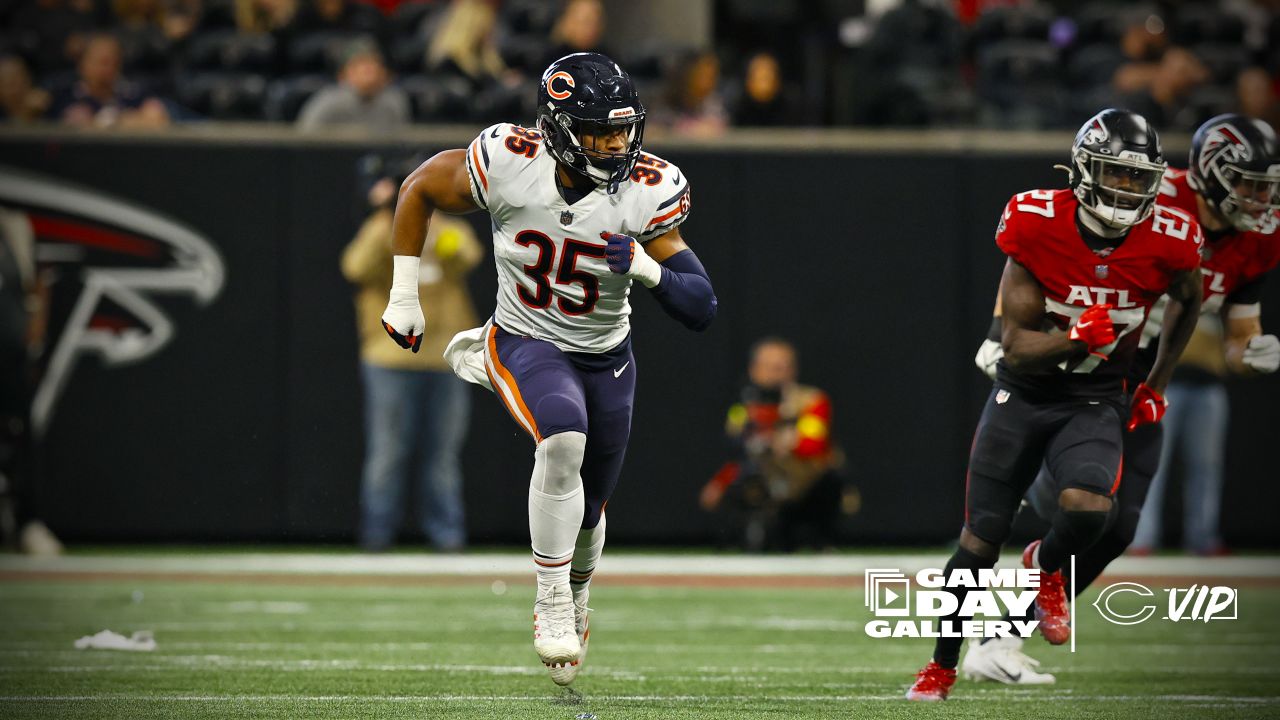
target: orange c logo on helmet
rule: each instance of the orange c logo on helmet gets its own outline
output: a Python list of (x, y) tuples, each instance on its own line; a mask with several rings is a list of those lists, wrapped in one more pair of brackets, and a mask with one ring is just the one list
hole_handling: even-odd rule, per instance
[[(565, 100), (571, 96), (572, 90), (576, 85), (572, 75), (564, 71), (560, 71), (551, 75), (547, 81), (547, 91), (549, 96), (556, 100)], [(569, 89), (562, 91), (558, 91), (554, 88), (554, 84), (557, 79), (563, 79)]]

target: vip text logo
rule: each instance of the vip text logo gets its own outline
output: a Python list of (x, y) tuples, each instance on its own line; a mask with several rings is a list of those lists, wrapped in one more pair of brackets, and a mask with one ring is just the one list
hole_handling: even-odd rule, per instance
[[(1165, 614), (1161, 619), (1175, 622), (1188, 621), (1233, 620), (1238, 618), (1238, 598), (1236, 589), (1230, 587), (1201, 585), (1196, 584), (1188, 588), (1169, 588), (1165, 590)], [(1092, 604), (1102, 617), (1109, 622), (1119, 625), (1135, 625), (1151, 619), (1160, 609), (1155, 600), (1156, 593), (1146, 586), (1132, 582), (1118, 582), (1104, 588)]]

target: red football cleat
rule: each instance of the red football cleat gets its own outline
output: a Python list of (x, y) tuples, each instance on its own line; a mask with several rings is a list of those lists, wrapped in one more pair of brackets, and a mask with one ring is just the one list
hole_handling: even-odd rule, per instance
[(923, 669), (916, 674), (916, 680), (906, 693), (906, 699), (916, 701), (941, 701), (947, 699), (950, 689), (955, 683), (957, 674), (955, 669), (946, 669), (931, 660)]
[[(1038, 621), (1038, 628), (1043, 637), (1051, 644), (1060, 645), (1069, 642), (1071, 631), (1067, 598), (1061, 571), (1049, 573), (1040, 570), (1040, 584), (1035, 604), (1035, 614)], [(1028, 545), (1024, 551), (1022, 560), (1025, 568), (1034, 569), (1033, 557), (1041, 541), (1037, 540)]]

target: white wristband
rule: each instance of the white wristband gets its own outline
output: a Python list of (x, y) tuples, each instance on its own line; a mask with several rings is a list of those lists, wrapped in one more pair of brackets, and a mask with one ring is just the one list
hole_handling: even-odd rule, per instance
[(393, 260), (393, 275), (391, 291), (391, 298), (409, 298), (416, 299), (418, 294), (420, 257), (414, 256), (394, 255)]
[(661, 280), (661, 266), (646, 253), (639, 241), (634, 240), (634, 254), (628, 275), (637, 280), (650, 289), (657, 286)]

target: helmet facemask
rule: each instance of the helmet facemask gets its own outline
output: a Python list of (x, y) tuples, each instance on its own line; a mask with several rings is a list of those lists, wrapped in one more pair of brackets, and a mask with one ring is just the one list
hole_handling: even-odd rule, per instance
[(1073, 154), (1073, 184), (1075, 193), (1083, 208), (1109, 227), (1116, 229), (1127, 229), (1144, 221), (1152, 213), (1166, 166), (1163, 162), (1154, 162), (1136, 153), (1122, 153), (1122, 157), (1104, 155), (1078, 147)]
[[(609, 193), (615, 193), (621, 183), (630, 176), (638, 160), (642, 145), (644, 125), (644, 111), (603, 121), (577, 119), (560, 109), (552, 109), (540, 115), (539, 126), (549, 141), (548, 148), (555, 159), (600, 184), (607, 184)], [(625, 131), (625, 149), (620, 152), (612, 153), (586, 146), (583, 137), (599, 138), (612, 135), (620, 130)]]
[(1280, 166), (1266, 172), (1249, 171), (1229, 163), (1215, 163), (1210, 166), (1213, 178), (1226, 193), (1215, 209), (1237, 230), (1246, 232), (1256, 230), (1264, 224), (1273, 213), (1280, 209)]

